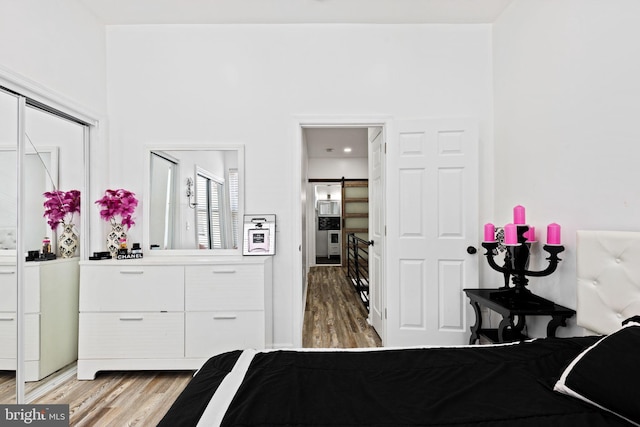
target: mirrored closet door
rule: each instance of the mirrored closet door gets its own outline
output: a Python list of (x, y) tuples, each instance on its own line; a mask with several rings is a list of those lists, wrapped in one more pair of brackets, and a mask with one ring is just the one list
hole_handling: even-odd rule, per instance
[[(0, 87), (0, 176), (2, 184), (0, 188), (0, 341), (0, 403), (25, 403), (37, 398), (62, 377), (73, 375), (77, 358), (77, 345), (79, 261), (88, 241), (88, 228), (82, 215), (86, 215), (88, 179), (87, 167), (89, 136), (94, 124), (14, 90)], [(56, 211), (66, 212), (69, 203), (67, 197), (70, 192), (76, 192), (78, 208), (61, 215), (45, 215), (44, 201), (52, 198), (59, 203)], [(71, 224), (70, 230), (77, 236), (77, 247), (63, 252), (57, 243), (68, 238), (63, 236), (63, 223)]]
[(16, 249), (17, 225), (17, 167), (18, 127), (18, 97), (0, 89), (0, 180), (1, 184), (0, 189), (0, 404), (16, 403), (17, 331), (17, 253)]
[[(32, 259), (28, 256), (24, 266), (22, 280), (24, 315), (20, 318), (24, 340), (24, 356), (20, 367), (25, 385), (26, 401), (31, 401), (46, 391), (49, 381), (74, 370), (78, 350), (79, 245), (82, 215), (78, 198), (85, 196), (84, 169), (83, 156), (87, 126), (72, 118), (30, 103), (26, 103), (24, 126), (25, 132), (22, 166), (23, 172), (21, 228), (22, 234), (21, 241), (25, 253), (43, 252), (44, 241), (49, 241), (49, 255), (43, 259)], [(60, 206), (69, 211), (60, 218), (56, 215), (42, 216), (45, 211), (43, 204), (47, 199), (53, 201), (54, 211)], [(61, 248), (60, 243), (75, 238), (77, 243)], [(65, 235), (65, 224), (71, 226)]]

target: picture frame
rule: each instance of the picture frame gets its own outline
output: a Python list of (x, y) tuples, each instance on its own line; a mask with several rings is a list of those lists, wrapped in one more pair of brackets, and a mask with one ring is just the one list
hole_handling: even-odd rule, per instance
[(270, 256), (275, 255), (276, 231), (276, 214), (263, 214), (261, 215), (244, 215), (243, 226), (243, 255), (248, 256)]

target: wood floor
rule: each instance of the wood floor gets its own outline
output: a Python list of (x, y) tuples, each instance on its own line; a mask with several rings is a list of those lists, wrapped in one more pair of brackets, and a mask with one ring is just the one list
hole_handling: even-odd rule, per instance
[(303, 331), (303, 347), (310, 348), (353, 348), (376, 347), (381, 346), (381, 339), (367, 321), (368, 313), (359, 298), (355, 290), (346, 277), (343, 268), (339, 266), (324, 266), (311, 268), (309, 275)]
[(16, 403), (15, 396), (16, 387), (15, 384), (15, 372), (9, 371), (0, 371), (0, 403)]
[(105, 426), (155, 426), (160, 420), (192, 377), (193, 372), (112, 372), (98, 373), (94, 381), (80, 381), (72, 379), (59, 386), (52, 392), (33, 402), (50, 404), (61, 403), (70, 404), (70, 426), (100, 427)]
[[(154, 372), (99, 372), (94, 381), (79, 381), (73, 378), (63, 382), (51, 392), (43, 395), (34, 402), (52, 404), (59, 403), (70, 404), (70, 426), (112, 427), (131, 426), (155, 426), (192, 377), (193, 372)], [(311, 268), (303, 330), (303, 346), (340, 348), (373, 347), (381, 345), (381, 340), (367, 322), (367, 312), (339, 266), (324, 266)], [(0, 393), (7, 384), (0, 379)]]

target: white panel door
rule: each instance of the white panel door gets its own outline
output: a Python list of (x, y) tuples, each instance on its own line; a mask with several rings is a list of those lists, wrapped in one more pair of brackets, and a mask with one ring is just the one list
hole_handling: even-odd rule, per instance
[(478, 146), (477, 125), (474, 120), (462, 119), (396, 120), (392, 139), (388, 142), (386, 161), (387, 198), (386, 281), (387, 303), (386, 346), (434, 344), (444, 345), (468, 343), (467, 303), (462, 288), (478, 287), (478, 256), (467, 254), (467, 246), (476, 246), (478, 241)]
[(380, 337), (384, 338), (384, 326), (383, 315), (384, 311), (383, 278), (384, 228), (384, 191), (383, 182), (384, 134), (382, 126), (370, 129), (368, 154), (369, 162), (369, 239), (373, 241), (373, 245), (369, 247), (369, 321)]

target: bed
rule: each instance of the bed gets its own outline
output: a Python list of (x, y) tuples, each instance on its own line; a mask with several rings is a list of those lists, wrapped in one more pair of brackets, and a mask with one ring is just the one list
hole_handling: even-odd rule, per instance
[(334, 350), (237, 350), (212, 357), (200, 369), (166, 414), (158, 426), (483, 426), (621, 426), (640, 425), (640, 399), (634, 391), (640, 379), (640, 232), (579, 231), (577, 238), (577, 322), (590, 332), (581, 337), (536, 339), (515, 343), (479, 346)]

